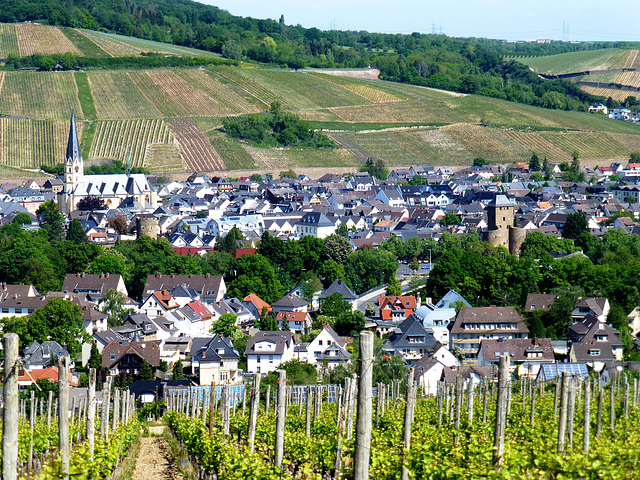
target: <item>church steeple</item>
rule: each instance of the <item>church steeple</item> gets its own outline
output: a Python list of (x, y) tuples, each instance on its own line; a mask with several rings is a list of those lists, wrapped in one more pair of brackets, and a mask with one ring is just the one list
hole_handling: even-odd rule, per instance
[(65, 192), (71, 192), (75, 186), (83, 182), (83, 171), (84, 169), (82, 156), (79, 143), (76, 124), (75, 113), (72, 112), (65, 163)]

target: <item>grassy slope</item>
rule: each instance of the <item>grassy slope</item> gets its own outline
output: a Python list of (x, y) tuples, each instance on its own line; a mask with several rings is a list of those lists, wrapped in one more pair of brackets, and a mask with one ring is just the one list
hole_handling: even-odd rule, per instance
[(603, 70), (623, 67), (624, 60), (629, 51), (622, 49), (604, 49), (579, 52), (574, 52), (555, 55), (535, 57), (518, 57), (516, 60), (529, 66), (539, 73), (560, 74), (584, 71), (589, 70)]

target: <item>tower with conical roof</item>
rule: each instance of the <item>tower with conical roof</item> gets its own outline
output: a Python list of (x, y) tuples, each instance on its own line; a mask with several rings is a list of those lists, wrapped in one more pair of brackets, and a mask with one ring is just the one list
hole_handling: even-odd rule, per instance
[(83, 160), (79, 144), (75, 117), (75, 113), (72, 113), (66, 155), (64, 165), (64, 193), (68, 195), (71, 194), (76, 186), (84, 182), (84, 171)]

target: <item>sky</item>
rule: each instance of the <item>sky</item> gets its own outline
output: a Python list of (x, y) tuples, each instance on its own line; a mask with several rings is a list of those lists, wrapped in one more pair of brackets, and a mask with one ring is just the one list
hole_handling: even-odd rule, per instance
[(539, 0), (535, 1), (507, 0), (330, 0), (317, 1), (293, 0), (199, 0), (228, 11), (232, 14), (245, 17), (278, 19), (284, 14), (286, 24), (307, 27), (316, 27), (322, 30), (362, 30), (385, 33), (439, 33), (459, 37), (481, 37), (511, 40), (528, 40), (545, 39), (579, 41), (614, 41), (619, 40), (640, 41), (640, 32), (638, 20), (640, 16), (640, 0), (625, 0), (616, 5), (622, 8), (615, 7), (607, 1), (597, 0)]

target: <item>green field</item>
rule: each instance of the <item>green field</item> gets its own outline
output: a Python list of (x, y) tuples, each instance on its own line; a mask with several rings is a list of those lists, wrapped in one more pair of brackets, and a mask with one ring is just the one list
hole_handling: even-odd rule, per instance
[[(144, 166), (157, 173), (221, 168), (235, 170), (323, 167), (356, 167), (370, 157), (381, 158), (390, 166), (420, 163), (435, 165), (469, 165), (476, 156), (498, 163), (524, 162), (534, 150), (554, 162), (570, 161), (572, 151), (579, 151), (581, 161), (603, 162), (628, 158), (630, 152), (640, 151), (640, 126), (585, 113), (550, 110), (474, 95), (463, 95), (426, 88), (368, 79), (342, 78), (319, 72), (213, 66), (206, 68), (164, 69), (123, 71), (91, 70), (87, 72), (0, 72), (0, 114), (12, 117), (0, 121), (0, 165), (33, 167), (62, 161), (70, 113), (75, 110), (81, 132), (83, 154), (88, 162), (131, 158), (132, 165)], [(299, 114), (313, 128), (324, 130), (343, 148), (324, 150), (259, 148), (226, 137), (220, 130), (223, 118), (266, 110), (272, 101), (280, 101), (284, 109)]]
[(17, 38), (15, 26), (14, 24), (8, 24), (0, 23), (0, 58), (6, 58), (10, 54), (19, 55), (19, 51)]
[(596, 50), (577, 52), (573, 52), (555, 55), (532, 57), (514, 57), (519, 62), (525, 64), (533, 68), (536, 72), (548, 74), (561, 74), (591, 70), (605, 70), (625, 67), (625, 60), (630, 50), (616, 49), (603, 49), (601, 50)]

